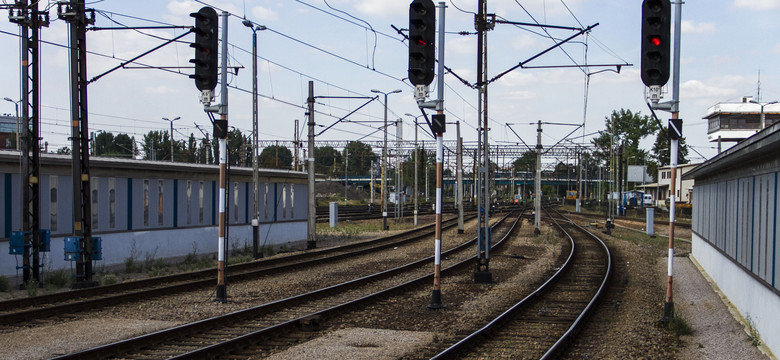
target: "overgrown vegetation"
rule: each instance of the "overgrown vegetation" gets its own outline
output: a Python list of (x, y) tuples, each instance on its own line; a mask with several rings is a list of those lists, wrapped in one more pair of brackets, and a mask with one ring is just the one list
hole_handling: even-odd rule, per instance
[(45, 273), (44, 283), (48, 289), (52, 290), (62, 288), (68, 286), (70, 279), (70, 271), (63, 269), (58, 270), (51, 270)]
[(671, 319), (665, 323), (667, 328), (672, 336), (675, 345), (679, 345), (681, 340), (679, 339), (683, 336), (693, 335), (693, 330), (687, 320), (681, 316), (677, 312), (673, 312)]
[(0, 276), (0, 292), (5, 292), (9, 291), (10, 287), (10, 282), (8, 278), (4, 276)]
[(747, 318), (748, 326), (747, 333), (748, 331), (748, 338), (753, 346), (757, 347), (761, 346), (761, 340), (760, 335), (758, 331), (755, 327), (753, 322), (749, 315)]
[(25, 283), (25, 289), (28, 297), (33, 297), (37, 296), (40, 289), (40, 285), (37, 280), (33, 279)]

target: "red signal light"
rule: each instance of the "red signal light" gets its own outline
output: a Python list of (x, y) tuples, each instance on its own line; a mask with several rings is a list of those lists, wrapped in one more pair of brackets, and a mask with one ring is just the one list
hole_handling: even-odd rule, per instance
[(422, 39), (418, 39), (417, 42), (418, 44), (422, 46), (426, 46), (427, 44), (427, 42)]
[(651, 39), (651, 43), (656, 46), (660, 46), (661, 44), (661, 39), (658, 37), (652, 37)]

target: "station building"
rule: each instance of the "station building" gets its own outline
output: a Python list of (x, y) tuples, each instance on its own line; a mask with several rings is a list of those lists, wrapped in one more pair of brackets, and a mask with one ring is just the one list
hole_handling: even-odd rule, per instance
[(703, 119), (708, 121), (708, 130), (707, 134), (709, 142), (736, 142), (741, 141), (755, 134), (759, 131), (780, 121), (780, 104), (775, 101), (771, 102), (759, 102), (748, 96), (742, 98), (741, 102), (729, 102), (719, 103), (709, 108)]
[(777, 207), (780, 203), (780, 155), (780, 122), (776, 122), (685, 174), (684, 179), (694, 179), (693, 197), (692, 256), (713, 280), (721, 291), (758, 333), (763, 343), (775, 354), (780, 354), (780, 274), (778, 238), (780, 214)]
[[(100, 157), (92, 157), (90, 161), (91, 213), (92, 234), (102, 239), (102, 266), (121, 266), (129, 260), (161, 260), (181, 258), (191, 254), (201, 255), (217, 253), (219, 181), (217, 165), (196, 164)], [(308, 217), (308, 184), (306, 173), (277, 169), (260, 169), (258, 173), (259, 203), (257, 216), (260, 229), (259, 240), (263, 248), (301, 248), (307, 241)], [(65, 255), (65, 241), (74, 231), (73, 212), (72, 161), (71, 156), (41, 153), (40, 184), (40, 228), (50, 231), (50, 251), (41, 254), (45, 271), (71, 268), (71, 262)], [(0, 150), (0, 197), (3, 201), (0, 211), (0, 276), (18, 277), (22, 260), (13, 250), (10, 240), (11, 235), (22, 228), (19, 151)], [(252, 246), (253, 177), (252, 168), (232, 167), (229, 172), (226, 187), (226, 220), (229, 227), (227, 236), (229, 251), (246, 249)]]

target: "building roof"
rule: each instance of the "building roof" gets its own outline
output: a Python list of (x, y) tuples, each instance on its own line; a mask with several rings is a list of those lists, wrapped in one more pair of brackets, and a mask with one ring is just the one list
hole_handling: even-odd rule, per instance
[[(719, 103), (709, 108), (706, 115), (702, 118), (709, 119), (721, 114), (754, 114), (759, 115), (761, 111), (761, 107), (760, 104), (748, 102), (737, 102), (733, 103)], [(780, 114), (780, 103), (768, 104), (764, 106), (764, 114)]]
[(685, 174), (682, 179), (694, 179), (708, 176), (720, 173), (737, 168), (742, 168), (757, 163), (764, 162), (770, 160), (778, 161), (777, 155), (780, 150), (780, 123), (776, 123), (760, 131), (729, 149), (721, 153)]

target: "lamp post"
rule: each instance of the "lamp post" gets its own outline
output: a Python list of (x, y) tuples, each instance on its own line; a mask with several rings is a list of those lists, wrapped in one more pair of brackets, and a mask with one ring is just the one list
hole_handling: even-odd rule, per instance
[[(750, 99), (749, 102), (752, 103), (760, 105), (761, 110), (760, 115), (760, 126), (759, 131), (764, 129), (765, 127), (765, 116), (764, 107), (767, 105), (775, 104), (779, 102), (778, 101), (774, 101), (766, 103), (761, 103), (755, 100)], [(8, 99), (6, 98), (6, 100), (10, 100)]]
[(170, 125), (170, 154), (170, 161), (173, 162), (174, 160), (174, 149), (173, 128), (173, 122), (180, 119), (178, 116), (173, 119), (169, 119), (164, 117), (162, 119), (166, 121), (169, 121)]
[(383, 214), (383, 230), (388, 230), (387, 223), (387, 203), (386, 199), (387, 195), (386, 186), (387, 156), (387, 122), (388, 106), (387, 99), (389, 94), (399, 93), (402, 91), (398, 89), (386, 93), (376, 89), (372, 89), (371, 92), (385, 95), (384, 96), (384, 137), (382, 154), (381, 183), (381, 206)]
[(252, 219), (253, 237), (253, 256), (256, 260), (262, 255), (259, 249), (259, 220), (258, 173), (258, 159), (259, 155), (258, 142), (259, 132), (258, 115), (257, 64), (257, 30), (262, 31), (268, 29), (262, 25), (255, 26), (250, 20), (245, 20), (241, 23), (253, 31), (252, 42), (253, 66), (253, 155), (252, 159), (253, 169), (253, 215)]
[(19, 111), (19, 107), (18, 105), (21, 100), (17, 101), (15, 101), (5, 96), (4, 100), (14, 103), (16, 115), (16, 148), (18, 152), (20, 149), (20, 126)]

